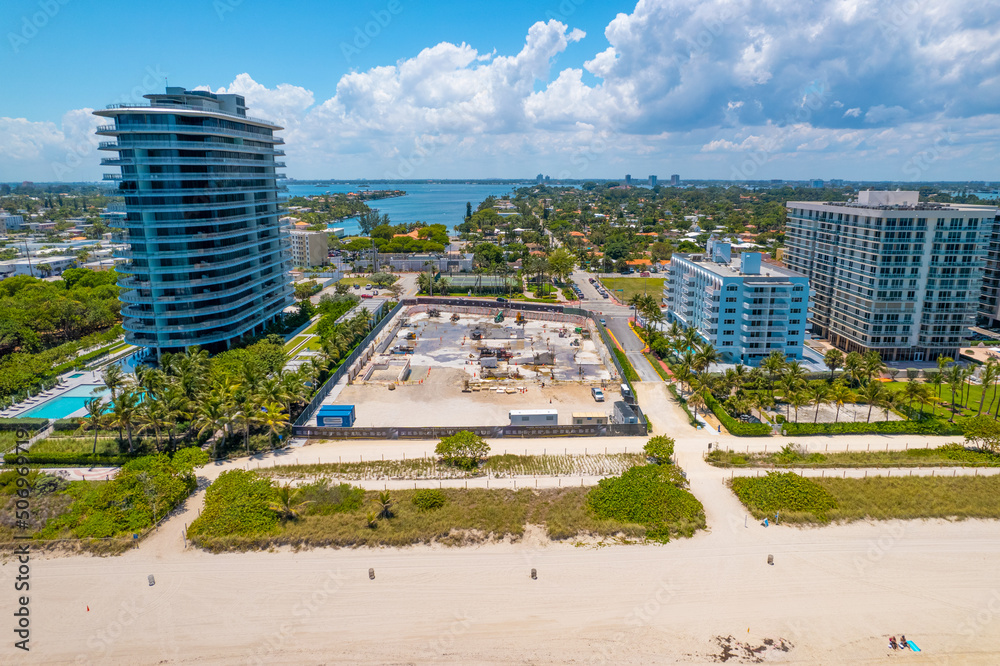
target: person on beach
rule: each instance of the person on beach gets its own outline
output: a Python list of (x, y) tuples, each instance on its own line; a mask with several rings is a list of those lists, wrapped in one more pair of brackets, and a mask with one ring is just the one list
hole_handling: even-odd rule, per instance
[(899, 643), (900, 645), (900, 649), (904, 649), (909, 647), (908, 642), (905, 636), (906, 635), (901, 635)]
[(898, 649), (898, 645), (895, 637), (894, 636), (889, 638), (889, 647), (894, 650)]

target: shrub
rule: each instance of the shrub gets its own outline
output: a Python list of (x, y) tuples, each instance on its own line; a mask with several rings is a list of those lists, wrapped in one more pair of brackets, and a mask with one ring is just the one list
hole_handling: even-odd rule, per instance
[(278, 520), (277, 515), (269, 506), (277, 499), (274, 488), (269, 480), (260, 477), (254, 472), (236, 469), (222, 473), (206, 491), (204, 511), (191, 525), (188, 531), (189, 538), (196, 542), (201, 537), (258, 536), (276, 531)]
[(190, 468), (183, 460), (179, 465), (164, 454), (136, 458), (125, 464), (113, 480), (83, 489), (70, 512), (50, 522), (40, 534), (49, 539), (68, 527), (77, 538), (94, 538), (113, 537), (140, 532), (168, 513), (188, 496), (198, 485)]
[(19, 429), (23, 429), (31, 431), (35, 431), (40, 430), (48, 423), (48, 419), (40, 418), (32, 418), (25, 417), (21, 418), (4, 418), (0, 419), (0, 431), (15, 431)]
[(646, 526), (646, 535), (650, 540), (667, 542), (672, 534), (683, 534), (689, 536), (697, 529), (705, 526), (704, 508), (693, 495), (682, 488), (683, 480), (673, 465), (648, 465), (629, 469), (619, 477), (602, 479), (587, 495), (587, 506), (598, 518), (615, 520), (625, 523), (637, 523)]
[[(73, 452), (65, 453), (48, 453), (34, 454), (29, 450), (23, 457), (29, 465), (56, 465), (79, 466), (118, 466), (123, 465), (132, 460), (135, 456), (121, 455), (95, 454)], [(4, 456), (4, 463), (9, 464), (19, 464), (19, 456), (10, 452)]]
[(792, 473), (769, 472), (765, 477), (736, 477), (731, 482), (732, 490), (744, 505), (758, 518), (768, 517), (780, 511), (811, 514), (820, 521), (826, 521), (828, 512), (837, 506), (836, 500), (825, 488), (813, 481)]
[(648, 457), (652, 459), (657, 464), (665, 464), (670, 463), (674, 452), (675, 442), (673, 438), (661, 435), (652, 437), (644, 447), (644, 451)]
[(637, 373), (627, 357), (625, 353), (612, 344), (610, 345), (621, 368), (625, 379), (630, 385), (634, 382), (641, 381)]
[(430, 489), (426, 489), (415, 492), (411, 502), (421, 510), (433, 510), (443, 507), (446, 502), (446, 495), (440, 490)]
[(956, 424), (952, 424), (940, 420), (932, 419), (923, 422), (911, 421), (881, 421), (868, 423), (858, 422), (814, 423), (797, 423), (785, 422), (781, 427), (788, 436), (799, 436), (821, 434), (871, 433), (888, 434), (962, 435), (962, 428)]
[(490, 447), (483, 438), (470, 431), (461, 431), (452, 436), (443, 438), (435, 448), (435, 453), (441, 457), (444, 463), (467, 470), (472, 470), (478, 467), (489, 453)]
[(743, 423), (738, 421), (728, 414), (724, 407), (710, 393), (705, 396), (706, 404), (713, 412), (723, 425), (732, 435), (739, 436), (766, 436), (771, 434), (772, 430), (770, 425), (763, 423)]
[(362, 507), (364, 499), (364, 490), (346, 483), (331, 485), (328, 479), (324, 478), (314, 483), (300, 487), (300, 500), (309, 503), (306, 513), (310, 515), (329, 515), (354, 511)]

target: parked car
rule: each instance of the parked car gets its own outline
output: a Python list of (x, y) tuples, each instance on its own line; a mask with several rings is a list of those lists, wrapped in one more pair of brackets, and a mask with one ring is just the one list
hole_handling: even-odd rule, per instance
[(361, 298), (365, 299), (369, 299), (373, 298), (372, 294), (368, 293), (363, 293), (362, 295), (361, 293)]
[(370, 283), (365, 285), (365, 289), (367, 290), (371, 290), (373, 287), (374, 286)]
[(606, 299), (610, 298), (609, 297), (609, 294), (606, 292), (602, 292), (601, 296)]
[(592, 387), (591, 392), (593, 397), (596, 402), (604, 402), (605, 400), (604, 394), (601, 388), (596, 387)]
[(503, 297), (498, 297), (497, 296), (496, 301), (502, 303), (507, 302), (508, 299), (507, 299)]
[(641, 278), (642, 277), (650, 277), (650, 272), (644, 272), (640, 273)]
[(601, 325), (606, 325), (606, 322), (604, 318), (600, 318), (599, 321)]
[(591, 277), (590, 279), (589, 277), (589, 281), (592, 285), (593, 284), (596, 282), (595, 278)]

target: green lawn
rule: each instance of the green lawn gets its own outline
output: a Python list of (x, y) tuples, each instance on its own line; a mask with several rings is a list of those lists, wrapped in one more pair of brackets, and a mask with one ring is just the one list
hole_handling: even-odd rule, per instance
[(284, 348), (286, 352), (290, 352), (292, 350), (300, 344), (305, 340), (307, 336), (303, 335), (299, 335), (294, 338), (285, 344)]
[[(623, 302), (627, 302), (633, 295), (646, 293), (651, 295), (659, 301), (662, 296), (664, 278), (660, 277), (651, 277), (647, 278), (637, 277), (623, 277), (619, 278), (605, 278), (601, 280), (607, 288), (614, 291), (613, 295)], [(622, 292), (615, 291), (622, 288)]]
[[(983, 387), (976, 384), (968, 384), (962, 389), (965, 392), (956, 397), (956, 403), (957, 411), (955, 419), (957, 421), (976, 416), (978, 411), (983, 392)], [(950, 387), (946, 384), (941, 384), (940, 393), (941, 402), (924, 408), (924, 414), (932, 413), (947, 420), (952, 417), (951, 406), (952, 393)], [(996, 414), (997, 409), (1000, 405), (1000, 401), (995, 403), (992, 411), (989, 411), (990, 403), (996, 398), (997, 390), (991, 386), (986, 388), (986, 393), (983, 405), (983, 414)], [(900, 391), (905, 387), (906, 381), (897, 381), (895, 382), (887, 382), (883, 385), (889, 390)], [(928, 384), (934, 396), (938, 396), (938, 388), (932, 384)], [(914, 408), (919, 412), (920, 406), (914, 403)], [(966, 403), (967, 398), (968, 410), (961, 405)]]

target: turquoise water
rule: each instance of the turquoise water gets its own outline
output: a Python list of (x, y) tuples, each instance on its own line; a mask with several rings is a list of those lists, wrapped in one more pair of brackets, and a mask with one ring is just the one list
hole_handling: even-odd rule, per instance
[(78, 378), (82, 376), (83, 376), (84, 373), (79, 373), (71, 375), (70, 376), (69, 378)]
[[(370, 185), (370, 190), (402, 190), (407, 192), (407, 196), (370, 201), (368, 205), (389, 216), (392, 224), (403, 224), (421, 221), (430, 224), (445, 224), (450, 230), (463, 222), (466, 211), (466, 202), (471, 202), (474, 211), (482, 201), (491, 195), (500, 197), (511, 193), (519, 185), (497, 184), (436, 184), (380, 183)], [(360, 190), (356, 184), (326, 184), (320, 185), (288, 184), (289, 197), (316, 195), (326, 193), (355, 192)], [(345, 229), (348, 234), (358, 233), (357, 217), (334, 222), (331, 226)]]
[[(27, 417), (55, 419), (65, 418), (77, 411), (84, 408), (87, 400), (106, 393), (106, 389), (99, 385), (81, 385), (70, 390), (37, 406), (21, 416)], [(103, 389), (97, 394), (92, 393), (96, 387)]]

